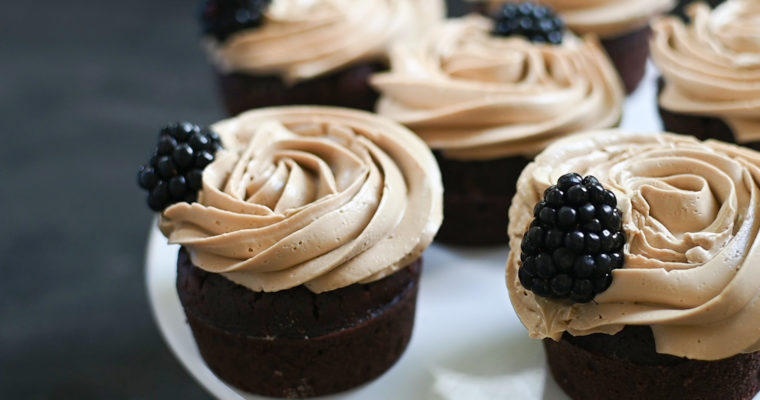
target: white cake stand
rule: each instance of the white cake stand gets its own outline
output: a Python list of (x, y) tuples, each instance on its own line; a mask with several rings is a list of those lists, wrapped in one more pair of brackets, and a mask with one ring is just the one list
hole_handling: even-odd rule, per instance
[[(481, 399), (568, 400), (548, 373), (541, 343), (530, 339), (510, 305), (505, 284), (505, 265), (508, 251), (506, 247), (472, 250), (433, 244), (424, 255), (424, 265), (418, 301), (415, 330), (408, 348), (397, 364), (377, 380), (349, 392), (325, 398), (370, 400), (401, 399)], [(169, 245), (154, 225), (149, 234), (146, 262), (146, 276), (149, 300), (157, 323), (170, 348), (193, 377), (215, 397), (226, 400), (259, 399), (264, 397), (239, 392), (220, 381), (205, 365), (196, 347), (181, 307), (175, 287), (177, 247)], [(661, 127), (656, 111), (656, 70), (650, 65), (645, 79), (640, 88), (627, 100), (621, 128), (638, 131), (659, 131)]]

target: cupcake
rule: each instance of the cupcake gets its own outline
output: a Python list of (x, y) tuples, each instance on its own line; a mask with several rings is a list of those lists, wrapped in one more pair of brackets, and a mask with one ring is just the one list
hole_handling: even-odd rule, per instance
[(213, 64), (222, 98), (228, 114), (235, 115), (247, 109), (269, 106), (300, 104), (328, 105), (372, 110), (378, 95), (366, 82), (371, 73), (387, 68), (387, 50), (392, 41), (408, 39), (443, 17), (445, 10), (442, 0), (206, 0), (203, 5), (202, 17), (205, 46)]
[(687, 25), (675, 17), (663, 18), (653, 25), (654, 34), (651, 45), (653, 59), (662, 73), (659, 101), (660, 114), (666, 130), (674, 132), (690, 134), (702, 139), (712, 138), (760, 149), (760, 29), (757, 24), (760, 17), (760, 3), (753, 0), (730, 0), (711, 10), (706, 4), (698, 3), (687, 9), (692, 21)]
[(391, 55), (391, 71), (372, 76), (372, 83), (382, 94), (376, 111), (409, 127), (433, 149), (441, 168), (445, 189), (444, 200), (445, 220), (436, 240), (462, 245), (489, 245), (506, 243), (507, 207), (513, 195), (519, 171), (540, 151), (554, 140), (579, 130), (615, 126), (619, 121), (624, 96), (621, 81), (594, 37), (580, 38), (562, 31), (561, 24), (552, 24), (556, 29), (528, 34), (535, 43), (521, 36), (524, 32), (507, 32), (506, 25), (477, 15), (471, 16), (451, 20), (429, 33), (415, 46), (398, 46)]
[[(305, 397), (326, 395), (356, 387), (381, 375), (399, 359), (408, 344), (413, 327), (422, 253), (430, 243), (442, 220), (442, 189), (435, 159), (422, 141), (400, 125), (365, 112), (323, 107), (279, 107), (252, 111), (211, 126), (223, 146), (203, 170), (200, 191), (190, 188), (180, 196), (169, 193), (165, 202), (150, 202), (153, 208), (161, 210), (159, 228), (171, 243), (181, 244), (177, 265), (177, 291), (198, 348), (208, 367), (221, 379), (246, 392), (275, 397)], [(150, 165), (142, 168), (138, 181), (152, 193), (162, 184), (172, 187), (174, 178), (159, 171), (153, 179), (143, 177), (155, 169)], [(172, 138), (178, 144), (158, 148), (159, 159), (181, 153), (186, 145), (193, 147), (193, 139)], [(174, 176), (188, 175), (187, 168), (174, 167)]]
[[(651, 32), (649, 25), (651, 19), (672, 9), (676, 0), (538, 0), (538, 3), (546, 4), (556, 10), (566, 22), (570, 30), (577, 34), (587, 34), (592, 33), (598, 36), (624, 82), (627, 93), (633, 92), (638, 86), (645, 73), (647, 59), (649, 52), (648, 42)], [(515, 4), (505, 9), (501, 8), (508, 0), (474, 0), (477, 8), (485, 12), (502, 12), (518, 8)]]
[(507, 266), (507, 284), (513, 308), (533, 338), (543, 340), (550, 371), (561, 388), (573, 399), (752, 399), (760, 387), (760, 248), (757, 241), (760, 224), (760, 152), (717, 141), (701, 142), (690, 136), (599, 131), (566, 138), (549, 146), (522, 172), (511, 208), (509, 231), (511, 250)]

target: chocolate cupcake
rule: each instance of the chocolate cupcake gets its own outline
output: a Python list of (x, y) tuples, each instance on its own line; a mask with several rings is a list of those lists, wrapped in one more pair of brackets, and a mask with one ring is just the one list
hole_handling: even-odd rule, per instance
[(573, 399), (750, 399), (760, 390), (760, 271), (758, 237), (760, 226), (760, 152), (716, 141), (701, 142), (689, 136), (599, 131), (570, 136), (549, 146), (522, 172), (510, 211), (510, 253), (507, 266), (507, 284), (514, 309), (532, 337), (544, 341), (549, 368), (558, 384)]
[(270, 106), (301, 104), (327, 105), (372, 110), (378, 95), (367, 83), (371, 73), (387, 68), (387, 49), (394, 41), (408, 39), (443, 17), (445, 11), (442, 0), (367, 0), (359, 2), (332, 0), (301, 1), (294, 0), (205, 0), (202, 15), (206, 47), (214, 65), (218, 84), (227, 112), (232, 116), (249, 109)]
[[(627, 93), (633, 92), (638, 86), (645, 73), (649, 49), (648, 43), (651, 33), (649, 23), (651, 19), (672, 9), (676, 0), (581, 0), (577, 1), (559, 0), (539, 0), (536, 2), (548, 5), (557, 11), (566, 22), (570, 30), (577, 34), (595, 34), (600, 38), (602, 44), (623, 80)], [(472, 0), (477, 10), (488, 13), (498, 12), (508, 0)]]
[(313, 397), (343, 391), (360, 385), (381, 375), (399, 359), (408, 344), (413, 326), (422, 252), (430, 243), (442, 219), (440, 176), (433, 156), (423, 142), (399, 124), (364, 112), (322, 107), (280, 107), (252, 111), (211, 126), (211, 131), (217, 133), (223, 146), (202, 172), (202, 190), (192, 193), (196, 198), (172, 199), (161, 214), (159, 228), (171, 242), (182, 245), (178, 258), (177, 291), (200, 352), (209, 368), (224, 381), (247, 392), (274, 397)]
[(391, 71), (373, 76), (372, 83), (382, 93), (377, 112), (409, 127), (433, 149), (440, 165), (445, 187), (444, 200), (445, 220), (437, 237), (439, 241), (465, 245), (491, 245), (506, 243), (507, 207), (513, 195), (519, 171), (540, 151), (554, 140), (579, 130), (614, 126), (619, 122), (624, 94), (619, 78), (597, 41), (593, 37), (580, 38), (556, 29), (531, 35), (538, 43), (530, 42), (522, 36), (503, 36), (504, 32), (499, 30), (500, 23), (477, 15), (451, 20), (428, 34), (418, 44), (396, 48), (393, 54)]
[(664, 18), (653, 25), (654, 33), (651, 46), (653, 59), (662, 73), (661, 89), (659, 97), (659, 110), (666, 130), (693, 135), (701, 139), (714, 138), (760, 149), (760, 37), (757, 21), (760, 16), (760, 5), (754, 0), (729, 0), (711, 11), (706, 4), (696, 3), (687, 10), (692, 19), (689, 25), (674, 17)]

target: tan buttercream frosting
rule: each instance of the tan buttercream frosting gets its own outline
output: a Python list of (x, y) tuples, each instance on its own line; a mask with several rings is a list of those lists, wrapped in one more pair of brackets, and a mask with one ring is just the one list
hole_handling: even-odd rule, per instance
[(652, 57), (664, 76), (665, 84), (659, 100), (664, 109), (679, 113), (710, 116), (722, 119), (731, 129), (738, 143), (743, 143), (760, 141), (760, 3), (756, 0), (729, 0), (711, 11), (705, 3), (694, 4), (686, 10), (693, 20), (688, 26), (676, 18), (664, 18), (653, 24), (654, 34), (651, 45)]
[(252, 73), (258, 75), (279, 75), (285, 82), (296, 82), (338, 70), (348, 65), (365, 61), (386, 60), (389, 46), (397, 40), (408, 40), (442, 19), (445, 13), (445, 8), (442, 0), (273, 0), (260, 27), (241, 31), (222, 43), (209, 39), (207, 47), (212, 58), (221, 70)]
[(281, 107), (251, 111), (213, 125), (212, 129), (220, 135), (224, 147), (203, 173), (203, 187), (195, 203), (176, 203), (161, 214), (160, 228), (170, 241), (187, 247), (193, 264), (209, 272), (218, 273), (255, 291), (278, 291), (304, 284), (316, 294), (356, 283), (366, 283), (387, 276), (418, 258), (431, 242), (442, 220), (442, 184), (436, 163), (429, 149), (413, 133), (393, 122), (369, 113), (329, 107)]
[[(593, 33), (603, 38), (610, 38), (618, 36), (646, 27), (652, 18), (672, 9), (676, 5), (676, 0), (537, 0), (534, 2), (548, 5), (558, 12), (569, 28), (574, 32), (580, 34)], [(512, 0), (469, 0), (480, 2), (488, 2), (494, 8), (501, 4), (516, 1)]]
[(581, 39), (570, 34), (565, 35), (562, 45), (533, 44), (520, 37), (498, 37), (491, 34), (494, 22), (481, 16), (472, 15), (465, 18), (452, 20), (432, 31), (416, 45), (398, 46), (392, 53), (392, 68), (390, 72), (374, 75), (370, 82), (382, 93), (376, 111), (409, 127), (434, 149), (443, 150), (448, 157), (464, 159), (488, 159), (517, 155), (535, 155), (553, 140), (579, 130), (611, 127), (619, 122), (624, 95), (622, 85), (613, 67), (595, 39), (591, 37)]
[[(760, 242), (757, 237), (760, 226), (760, 153), (737, 146), (714, 141), (701, 142), (691, 137), (669, 134), (645, 134), (616, 131), (598, 131), (566, 138), (551, 145), (526, 167), (518, 181), (517, 192), (509, 211), (510, 253), (507, 268), (507, 284), (513, 306), (532, 337), (559, 339), (565, 331), (577, 336), (598, 333), (614, 334), (627, 325), (648, 325), (652, 328), (658, 352), (695, 359), (714, 360), (760, 350)], [(625, 263), (623, 269), (613, 270), (613, 284), (589, 303), (575, 304), (538, 297), (521, 285), (518, 278), (521, 239), (532, 220), (532, 210), (547, 188), (568, 171), (594, 176), (617, 196), (627, 240), (624, 250)]]

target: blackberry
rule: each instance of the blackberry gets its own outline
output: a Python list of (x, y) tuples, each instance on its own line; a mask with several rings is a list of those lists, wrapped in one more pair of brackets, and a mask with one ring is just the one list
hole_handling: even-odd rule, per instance
[(563, 21), (556, 15), (552, 9), (546, 6), (524, 1), (523, 3), (507, 3), (494, 14), (492, 16), (495, 22), (493, 34), (499, 36), (522, 36), (534, 43), (547, 43), (556, 45), (561, 44), (563, 37), (565, 25)]
[(579, 303), (588, 302), (611, 285), (613, 269), (621, 268), (624, 262), (623, 249), (626, 240), (622, 225), (622, 217), (614, 193), (606, 189), (592, 176), (583, 177), (571, 172), (559, 178), (556, 185), (550, 187), (544, 193), (544, 198), (534, 207), (534, 219), (523, 238), (520, 257), (521, 263), (518, 273), (519, 280), (524, 287), (542, 297), (562, 299), (568, 298)]
[(271, 0), (204, 0), (201, 4), (201, 9), (200, 16), (203, 34), (213, 36), (220, 42), (224, 41), (233, 34), (244, 29), (253, 28), (260, 26), (263, 20), (263, 15)]
[(147, 165), (140, 166), (138, 173), (138, 185), (148, 192), (148, 206), (155, 211), (161, 211), (171, 204), (182, 201), (191, 202), (197, 200), (197, 192), (202, 186), (202, 170), (214, 160), (214, 155), (221, 147), (221, 140), (215, 132), (201, 130), (198, 126), (187, 122), (182, 122), (168, 125), (160, 130), (157, 146)]

